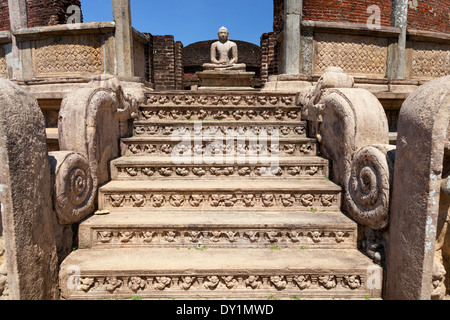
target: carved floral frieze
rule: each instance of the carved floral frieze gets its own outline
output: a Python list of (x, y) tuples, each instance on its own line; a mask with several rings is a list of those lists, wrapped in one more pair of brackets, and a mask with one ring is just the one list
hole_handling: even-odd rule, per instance
[(276, 244), (297, 248), (301, 245), (318, 246), (338, 245), (346, 247), (353, 239), (354, 233), (346, 230), (332, 231), (326, 231), (315, 229), (306, 230), (308, 229), (296, 230), (295, 228), (289, 229), (220, 229), (200, 229), (196, 230), (192, 229), (186, 230), (177, 229), (145, 228), (136, 229), (130, 228), (126, 230), (118, 229), (110, 229), (104, 228), (93, 231), (93, 240), (96, 245), (116, 245), (129, 244), (139, 246), (145, 246), (149, 245), (170, 247), (187, 245), (192, 246), (205, 246), (209, 247), (226, 246), (272, 246)]
[(166, 107), (158, 105), (154, 107), (141, 107), (139, 115), (139, 120), (155, 120), (153, 121), (170, 120), (201, 121), (282, 121), (300, 121), (300, 108), (295, 106), (283, 107), (276, 106), (268, 107), (246, 107), (237, 108), (223, 106), (219, 108), (211, 107), (211, 105), (205, 106), (199, 106), (191, 107), (190, 105), (181, 107)]
[(178, 166), (174, 165), (168, 166), (140, 166), (116, 165), (117, 175), (115, 178), (122, 179), (146, 179), (149, 177), (181, 178), (186, 177), (202, 177), (206, 176), (223, 177), (273, 177), (312, 178), (325, 177), (327, 174), (327, 165), (323, 164), (306, 164), (304, 165), (282, 165), (274, 167), (261, 165), (245, 165), (239, 166), (235, 165), (211, 166)]
[(273, 155), (278, 156), (311, 156), (316, 154), (317, 147), (315, 142), (309, 140), (283, 141), (268, 139), (268, 141), (263, 142), (255, 140), (240, 141), (240, 140), (235, 141), (229, 140), (225, 144), (223, 140), (206, 141), (204, 138), (202, 141), (165, 141), (159, 141), (149, 142), (133, 140), (122, 140), (122, 155), (148, 155), (171, 156), (179, 156), (180, 158), (187, 156), (253, 156), (269, 156)]
[(337, 194), (312, 194), (304, 193), (287, 194), (269, 193), (245, 193), (189, 194), (156, 194), (152, 193), (138, 194), (109, 194), (103, 193), (102, 196), (104, 203), (108, 208), (131, 207), (139, 208), (148, 207), (158, 208), (166, 206), (171, 207), (197, 208), (200, 207), (210, 208), (225, 207), (264, 207), (262, 208), (278, 207), (291, 208), (289, 207), (306, 208), (312, 207), (325, 208), (336, 207), (339, 203)]
[(164, 124), (137, 122), (134, 127), (134, 136), (183, 136), (187, 134), (201, 135), (204, 137), (212, 137), (218, 134), (222, 134), (228, 137), (253, 136), (270, 136), (274, 135), (283, 136), (288, 136), (288, 135), (305, 137), (306, 129), (306, 123), (281, 124), (258, 125), (245, 125), (241, 124), (229, 125), (224, 124), (219, 126), (217, 125), (209, 125), (204, 123), (200, 126), (193, 125), (189, 126), (177, 124)]
[(178, 106), (176, 105), (201, 106), (208, 106), (206, 105), (220, 106), (290, 106), (294, 103), (295, 95), (281, 94), (273, 94), (269, 95), (263, 94), (259, 95), (255, 94), (250, 95), (237, 93), (219, 95), (221, 94), (194, 94), (177, 94), (150, 94), (147, 98), (147, 105), (157, 105), (161, 106), (166, 105)]
[(356, 75), (362, 75), (376, 77), (384, 77), (386, 73), (386, 64), (388, 49), (388, 38), (365, 37), (342, 35), (330, 37), (328, 34), (317, 34), (315, 37), (315, 63), (314, 70), (316, 74), (322, 74), (328, 67), (335, 66), (341, 67), (346, 73)]
[(450, 44), (439, 44), (428, 42), (415, 42), (413, 45), (412, 55), (411, 74), (411, 78), (435, 78), (442, 77), (449, 74), (450, 66)]
[(49, 76), (65, 74), (100, 74), (104, 72), (103, 52), (103, 48), (100, 36), (82, 35), (80, 36), (64, 36), (57, 39), (52, 38), (41, 40), (37, 40), (33, 49), (34, 63), (35, 72), (36, 76)]
[(366, 291), (366, 277), (361, 275), (353, 274), (329, 274), (321, 275), (305, 273), (306, 274), (289, 275), (277, 274), (273, 275), (261, 274), (237, 275), (223, 275), (219, 274), (205, 275), (169, 275), (135, 276), (120, 276), (108, 277), (102, 276), (80, 277), (80, 284), (77, 289), (78, 293), (119, 294), (156, 294), (164, 292), (180, 293), (189, 291), (202, 293), (213, 292), (226, 292), (235, 290), (241, 292), (255, 293), (264, 291), (269, 292), (296, 292), (300, 293), (305, 290), (320, 291), (328, 291), (335, 290), (352, 292), (357, 290)]

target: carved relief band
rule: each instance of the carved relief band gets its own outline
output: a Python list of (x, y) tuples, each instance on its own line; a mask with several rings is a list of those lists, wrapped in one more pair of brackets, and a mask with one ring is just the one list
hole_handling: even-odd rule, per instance
[(201, 248), (205, 246), (209, 248), (218, 247), (226, 248), (245, 247), (264, 247), (268, 248), (277, 245), (284, 248), (297, 248), (304, 246), (318, 248), (352, 248), (356, 239), (356, 231), (336, 228), (332, 230), (325, 230), (318, 228), (279, 228), (275, 229), (259, 228), (215, 228), (187, 229), (173, 228), (147, 227), (113, 228), (103, 227), (89, 229), (90, 240), (84, 239), (79, 244), (81, 249), (96, 247), (110, 248), (115, 247), (120, 247), (124, 245), (138, 247), (168, 247), (172, 248), (175, 246)]
[(247, 135), (254, 135), (252, 136), (263, 135), (270, 136), (275, 135), (285, 137), (291, 136), (294, 137), (306, 137), (306, 122), (293, 122), (280, 124), (279, 122), (244, 122), (224, 124), (219, 122), (201, 123), (194, 123), (193, 121), (172, 123), (163, 123), (143, 121), (134, 121), (134, 136), (182, 136), (188, 134), (202, 135), (210, 137), (217, 133), (227, 135), (227, 137), (241, 137)]
[(100, 191), (99, 198), (99, 205), (102, 209), (125, 208), (150, 208), (154, 209), (163, 208), (197, 209), (232, 208), (298, 208), (308, 210), (312, 208), (328, 209), (332, 210), (340, 207), (340, 197), (338, 192), (318, 193), (303, 193), (299, 192), (290, 194), (276, 192), (258, 193), (222, 192), (214, 193), (210, 192), (205, 194), (190, 194), (182, 193), (178, 194), (168, 193), (159, 193), (146, 191), (131, 194), (127, 192), (115, 193), (104, 191)]
[(184, 105), (193, 106), (206, 106), (210, 105), (217, 106), (250, 106), (254, 107), (269, 106), (278, 106), (282, 107), (295, 106), (295, 94), (275, 93), (269, 93), (249, 94), (238, 92), (224, 94), (216, 93), (196, 93), (194, 92), (186, 94), (182, 93), (156, 93), (156, 92), (148, 96), (147, 105), (170, 106)]
[(212, 297), (216, 295), (225, 294), (234, 291), (238, 294), (250, 297), (267, 297), (271, 293), (277, 296), (281, 295), (287, 297), (304, 293), (308, 295), (315, 294), (319, 296), (342, 293), (367, 295), (368, 278), (366, 274), (346, 274), (342, 273), (322, 274), (300, 272), (287, 274), (256, 273), (244, 275), (238, 274), (207, 274), (183, 275), (163, 274), (127, 276), (104, 276), (88, 275), (80, 277), (80, 285), (77, 289), (65, 292), (75, 298), (82, 299), (87, 294), (97, 296), (97, 298), (105, 298), (115, 296), (132, 296), (138, 294), (143, 297), (156, 297), (171, 298), (173, 294), (191, 296), (196, 293), (200, 297)]
[(35, 41), (33, 51), (34, 69), (36, 77), (66, 76), (71, 75), (102, 74), (104, 70), (103, 49), (102, 42), (100, 36), (90, 35), (81, 35), (77, 36), (63, 36), (59, 38), (52, 38)]
[(343, 69), (347, 74), (361, 76), (380, 78), (384, 78), (386, 73), (387, 50), (388, 44), (388, 38), (364, 37), (359, 36), (337, 35), (334, 34), (330, 35), (317, 33), (315, 36), (314, 47), (315, 55), (314, 74), (322, 74), (327, 67), (337, 66)]
[(421, 79), (426, 78), (436, 78), (448, 75), (450, 68), (450, 44), (440, 44), (428, 42), (413, 42), (411, 51), (411, 78), (417, 78)]
[(204, 141), (196, 142), (198, 141), (166, 141), (160, 140), (149, 143), (144, 140), (139, 140), (139, 138), (123, 138), (121, 144), (122, 156), (133, 156), (154, 155), (172, 157), (178, 157), (177, 161), (191, 160), (186, 157), (193, 156), (213, 157), (232, 156), (286, 156), (312, 156), (316, 155), (316, 143), (313, 139), (301, 138), (297, 139), (297, 141), (285, 139), (279, 143), (274, 142), (270, 139), (264, 143), (260, 142), (256, 139), (235, 142), (233, 141), (225, 143), (224, 139), (220, 140)]
[(328, 176), (328, 165), (325, 163), (319, 163), (304, 165), (292, 165), (288, 164), (272, 167), (266, 164), (254, 165), (227, 165), (197, 166), (193, 165), (189, 166), (165, 165), (152, 166), (141, 164), (133, 165), (125, 163), (113, 163), (114, 167), (112, 170), (112, 178), (119, 180), (146, 180), (151, 177), (166, 178), (184, 178), (188, 177), (192, 178), (209, 177), (241, 177), (245, 178), (252, 177), (272, 177), (276, 176), (286, 178), (302, 179), (315, 178), (324, 178)]
[(139, 116), (140, 120), (149, 120), (154, 121), (169, 120), (202, 121), (284, 121), (297, 122), (301, 120), (300, 116), (299, 107), (282, 107), (266, 106), (262, 107), (242, 106), (238, 109), (231, 106), (209, 107), (203, 106), (185, 106), (181, 107), (173, 106), (156, 106), (147, 106), (141, 107)]

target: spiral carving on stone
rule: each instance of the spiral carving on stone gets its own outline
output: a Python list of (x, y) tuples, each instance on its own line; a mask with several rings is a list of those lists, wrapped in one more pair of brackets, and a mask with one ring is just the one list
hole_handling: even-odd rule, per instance
[(96, 193), (96, 188), (95, 183), (92, 177), (91, 171), (88, 160), (82, 155), (74, 152), (52, 152), (50, 155), (54, 173), (55, 210), (60, 224), (71, 224), (79, 221), (94, 210), (94, 201)]
[(379, 145), (377, 146), (368, 146), (360, 149), (355, 155), (352, 164), (348, 179), (348, 183), (345, 194), (346, 206), (350, 214), (361, 224), (369, 227), (375, 230), (382, 230), (388, 226), (390, 193), (394, 158), (393, 152), (395, 147), (387, 145)]

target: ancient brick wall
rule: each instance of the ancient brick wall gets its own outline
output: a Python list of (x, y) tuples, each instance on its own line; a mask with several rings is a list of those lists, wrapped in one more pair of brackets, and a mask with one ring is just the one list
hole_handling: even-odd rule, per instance
[[(46, 26), (50, 25), (63, 24), (67, 22), (67, 18), (72, 14), (67, 14), (67, 8), (71, 5), (76, 5), (81, 8), (81, 0), (28, 0), (27, 5), (28, 27)], [(10, 28), (9, 17), (8, 0), (0, 0), (0, 31), (9, 30)], [(82, 21), (82, 14), (81, 16), (81, 23)]]
[(274, 18), (273, 25), (273, 29), (274, 33), (278, 33), (282, 31), (284, 26), (284, 0), (274, 0), (273, 2)]
[[(303, 19), (307, 20), (320, 21), (362, 23), (366, 23), (368, 19), (372, 14), (366, 10), (372, 5), (377, 5), (380, 9), (381, 26), (391, 26), (392, 0), (303, 0)], [(449, 15), (450, 9), (450, 0), (410, 0), (408, 10), (408, 29), (414, 29), (437, 32), (450, 33), (450, 19)], [(276, 34), (283, 29), (284, 0), (273, 0), (274, 8), (274, 25), (273, 30)]]
[(176, 41), (175, 44), (175, 71), (174, 75), (175, 79), (175, 88), (176, 90), (180, 90), (184, 89), (184, 74), (183, 53), (183, 45), (180, 41)]
[(155, 89), (158, 90), (175, 89), (175, 78), (174, 49), (174, 41), (173, 36), (169, 35), (162, 36), (158, 35), (153, 35), (153, 48), (154, 58), (153, 62), (154, 68), (153, 70), (154, 74), (153, 78), (154, 78)]
[(341, 1), (335, 0), (303, 0), (303, 19), (308, 20), (320, 21), (339, 22), (361, 23), (365, 24), (372, 13), (367, 11), (368, 8), (373, 5), (377, 5), (380, 9), (381, 26), (391, 26), (391, 20), (392, 0), (345, 0)]
[(183, 45), (180, 41), (174, 42), (174, 35), (153, 35), (153, 62), (152, 77), (156, 90), (170, 90), (183, 89)]
[(9, 13), (8, 4), (8, 0), (0, 0), (0, 31), (10, 30)]
[(44, 26), (62, 24), (66, 23), (68, 18), (72, 14), (67, 14), (67, 8), (71, 5), (76, 5), (81, 8), (81, 0), (27, 0), (28, 24), (29, 27)]
[(409, 2), (408, 15), (408, 29), (416, 29), (437, 32), (450, 33), (450, 0), (412, 0)]
[(264, 33), (261, 38), (261, 82), (266, 82), (271, 74), (272, 75), (278, 74), (277, 57), (277, 46), (276, 35), (273, 31), (269, 33)]

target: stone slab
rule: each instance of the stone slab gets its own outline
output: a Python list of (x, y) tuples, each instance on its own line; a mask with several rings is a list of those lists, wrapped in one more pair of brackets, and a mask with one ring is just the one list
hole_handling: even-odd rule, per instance
[(133, 213), (114, 211), (107, 215), (101, 216), (95, 215), (85, 221), (80, 225), (79, 234), (79, 249), (91, 248), (146, 247), (152, 248), (163, 247), (171, 248), (178, 247), (186, 248), (190, 247), (225, 248), (255, 248), (259, 247), (272, 248), (326, 248), (347, 249), (356, 247), (356, 224), (340, 212), (318, 212), (314, 215), (310, 212), (247, 212), (231, 213), (189, 214), (173, 212), (158, 213), (152, 212)]
[[(229, 136), (247, 134), (261, 135), (265, 133), (266, 135), (270, 136), (278, 130), (278, 135), (288, 137), (306, 137), (306, 129), (307, 123), (303, 121), (294, 122), (276, 121), (215, 121), (203, 122), (185, 121), (181, 120), (177, 121), (134, 121), (134, 136), (169, 136), (191, 134), (200, 134), (207, 135), (213, 132), (220, 132)], [(201, 127), (201, 131), (193, 131), (200, 130)]]
[(57, 254), (56, 241), (54, 237), (54, 218), (50, 169), (46, 143), (45, 121), (36, 99), (29, 95), (16, 84), (5, 79), (0, 79), (0, 100), (2, 106), (0, 110), (0, 183), (1, 214), (0, 229), (4, 242), (6, 265), (2, 265), (2, 276), (0, 289), (0, 300), (5, 294), (3, 276), (7, 273), (8, 292), (7, 299), (24, 300), (56, 299), (58, 295), (57, 262)]
[(420, 87), (404, 102), (400, 112), (393, 187), (389, 231), (389, 245), (387, 249), (386, 262), (387, 270), (386, 295), (388, 299), (426, 300), (439, 298), (439, 283), (446, 280), (439, 280), (439, 274), (436, 270), (440, 263), (437, 253), (439, 240), (445, 233), (444, 222), (448, 216), (448, 192), (446, 192), (448, 175), (448, 129), (450, 117), (450, 76), (445, 76), (434, 80)]
[(329, 174), (329, 166), (327, 160), (319, 157), (287, 157), (279, 158), (275, 167), (274, 163), (274, 159), (266, 158), (246, 158), (242, 163), (234, 159), (230, 162), (218, 161), (214, 158), (208, 159), (202, 159), (202, 164), (197, 164), (194, 158), (186, 164), (175, 164), (169, 157), (159, 157), (144, 156), (140, 157), (121, 157), (111, 162), (111, 176), (112, 180), (135, 180), (168, 179), (201, 180), (215, 179), (221, 177), (232, 177), (241, 181), (245, 181), (249, 179), (317, 179), (322, 180), (328, 178)]
[[(198, 137), (196, 141), (195, 137), (184, 136), (186, 137), (141, 137), (125, 138), (121, 140), (121, 150), (122, 156), (140, 156), (147, 155), (172, 157), (176, 161), (182, 161), (191, 155), (197, 154), (198, 156), (207, 155), (207, 149), (210, 157), (215, 151), (222, 152), (222, 155), (217, 155), (217, 158), (222, 157), (238, 155), (242, 158), (247, 156), (258, 155), (267, 157), (302, 156), (313, 156), (317, 154), (317, 140), (309, 138), (299, 138), (269, 137), (265, 140), (260, 140), (258, 136), (252, 137), (237, 137), (231, 139), (225, 143), (225, 136), (220, 137)], [(173, 155), (177, 155), (176, 159)]]
[[(382, 272), (380, 267), (373, 265), (369, 259), (355, 249), (338, 250), (317, 249), (313, 250), (289, 249), (274, 250), (266, 249), (218, 249), (194, 250), (172, 248), (154, 249), (132, 249), (77, 250), (61, 265), (60, 282), (67, 285), (61, 287), (63, 299), (105, 299), (118, 297), (128, 299), (137, 296), (147, 299), (265, 299), (271, 297), (289, 299), (293, 297), (312, 299), (337, 299), (342, 298), (351, 299), (380, 298), (381, 290), (375, 289), (372, 282), (373, 274), (377, 272), (380, 282)], [(75, 266), (80, 272), (81, 283), (78, 287), (69, 274)]]
[[(141, 106), (139, 113), (139, 120), (154, 121), (198, 121), (205, 122), (220, 121), (224, 122), (233, 121), (268, 121), (301, 122), (300, 106), (292, 106), (272, 105), (272, 103), (263, 106), (259, 105), (235, 106), (221, 105), (215, 105), (200, 105), (196, 104), (190, 105), (151, 105)], [(294, 98), (289, 97), (290, 102), (294, 100)]]
[(313, 85), (311, 82), (305, 81), (274, 81), (270, 82), (270, 81), (265, 83), (262, 89), (263, 93), (265, 91), (288, 92), (288, 93), (292, 92), (298, 92)]
[(240, 87), (244, 90), (251, 90), (251, 79), (255, 76), (255, 72), (231, 71), (204, 71), (196, 73), (200, 81), (198, 90), (200, 90), (204, 88), (217, 87), (225, 89), (231, 89)]
[(341, 187), (329, 181), (276, 179), (270, 180), (249, 180), (244, 183), (236, 179), (217, 178), (203, 181), (193, 181), (189, 183), (182, 180), (137, 180), (132, 182), (133, 186), (130, 190), (130, 181), (111, 181), (99, 189), (99, 210), (113, 210), (124, 209), (138, 212), (147, 210), (204, 212), (221, 211), (225, 209), (230, 211), (247, 210), (251, 211), (272, 210), (294, 210), (316, 212), (322, 210), (339, 210), (341, 201)]
[[(133, 190), (137, 192), (146, 190), (153, 191), (166, 192), (187, 190), (199, 192), (204, 191), (252, 191), (267, 192), (276, 190), (282, 192), (297, 191), (301, 192), (310, 191), (328, 191), (336, 193), (341, 192), (341, 187), (330, 181), (311, 181), (307, 180), (289, 181), (278, 180), (274, 181), (249, 181), (243, 185), (241, 181), (210, 180), (209, 183), (197, 183), (189, 185), (182, 181), (137, 181), (133, 183)], [(130, 190), (130, 186), (128, 181), (112, 181), (99, 188), (100, 192), (110, 192), (114, 191), (121, 192)]]
[(220, 86), (222, 87), (216, 86), (209, 86), (205, 87), (197, 87), (197, 91), (198, 90), (203, 92), (204, 91), (216, 92), (219, 91), (233, 91), (238, 90), (243, 91), (256, 90), (249, 86), (236, 87), (228, 86)]

